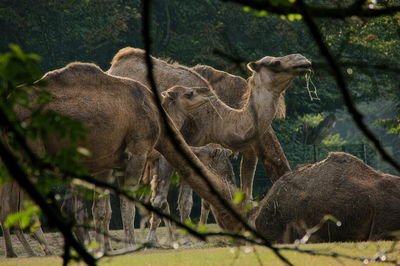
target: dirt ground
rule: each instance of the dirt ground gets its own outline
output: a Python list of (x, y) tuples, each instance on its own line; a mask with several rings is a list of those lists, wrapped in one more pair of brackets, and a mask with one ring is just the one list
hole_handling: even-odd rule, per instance
[[(177, 243), (180, 249), (195, 249), (213, 247), (223, 247), (231, 244), (229, 240), (220, 238), (214, 238), (206, 243), (183, 233), (181, 229), (176, 229), (175, 234), (177, 238)], [(57, 255), (61, 255), (63, 251), (63, 239), (60, 233), (45, 233), (45, 236), (51, 248)], [(160, 227), (157, 231), (157, 235), (162, 248), (173, 248), (168, 242), (167, 231), (165, 227)], [(15, 251), (19, 257), (28, 257), (28, 255), (20, 242), (14, 234), (12, 234), (12, 243)], [(34, 251), (39, 256), (43, 256), (45, 255), (38, 243), (30, 234), (24, 234)], [(145, 229), (135, 229), (135, 235), (138, 243), (145, 243), (149, 229)], [(122, 230), (109, 231), (112, 237), (122, 240), (124, 239), (124, 234)], [(5, 256), (5, 247), (3, 237), (0, 237), (0, 258)], [(124, 244), (123, 242), (112, 241), (112, 246), (116, 251), (123, 248)], [(218, 225), (212, 224), (207, 226), (207, 229), (211, 231), (218, 231)], [(91, 233), (92, 241), (94, 238), (94, 233)], [(190, 243), (186, 243), (189, 237)]]

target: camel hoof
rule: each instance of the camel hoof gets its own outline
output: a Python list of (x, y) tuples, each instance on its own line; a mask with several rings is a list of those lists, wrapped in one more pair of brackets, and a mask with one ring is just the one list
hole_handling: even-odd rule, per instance
[(158, 242), (148, 242), (145, 244), (145, 248), (146, 250), (149, 249), (157, 249), (162, 248), (161, 244), (157, 241)]
[(56, 254), (54, 252), (50, 251), (45, 251), (45, 256), (53, 256)]
[(193, 244), (193, 243), (189, 238), (185, 238), (181, 245), (184, 246), (192, 246)]

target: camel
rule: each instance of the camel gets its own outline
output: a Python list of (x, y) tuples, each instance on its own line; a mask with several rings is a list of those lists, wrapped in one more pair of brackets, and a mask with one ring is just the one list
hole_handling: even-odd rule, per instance
[[(253, 181), (258, 159), (260, 158), (268, 174), (269, 179), (274, 183), (281, 176), (291, 171), (289, 163), (280, 144), (275, 135), (274, 131), (271, 126), (265, 133), (262, 138), (259, 148), (263, 152), (256, 153), (256, 149), (252, 148), (246, 151), (242, 151), (242, 157), (240, 171), (240, 188), (252, 199)], [(246, 102), (246, 93), (248, 90), (248, 85), (246, 80), (238, 76), (233, 75), (223, 71), (217, 70), (210, 66), (202, 65), (197, 65), (191, 68), (191, 69), (199, 74), (208, 81), (217, 94), (218, 98), (232, 108), (239, 109), (243, 108)], [(281, 119), (285, 117), (285, 112), (281, 112), (277, 114), (277, 118)]]
[[(297, 240), (301, 243), (310, 242), (359, 241), (371, 241), (396, 238), (390, 232), (400, 230), (400, 177), (381, 173), (368, 166), (356, 157), (346, 153), (338, 152), (331, 152), (326, 159), (320, 162), (306, 166), (283, 176), (274, 184), (260, 204), (260, 208), (252, 214), (256, 230), (275, 243), (292, 243)], [(328, 221), (322, 224), (325, 215), (331, 215), (338, 221)]]
[[(0, 223), (3, 230), (3, 235), (5, 244), (6, 252), (5, 257), (17, 257), (17, 255), (13, 249), (12, 244), (10, 232), (10, 228), (4, 226), (4, 223), (9, 215), (24, 210), (23, 203), (26, 196), (23, 190), (18, 186), (17, 182), (10, 182), (0, 186)], [(40, 225), (39, 220), (36, 216), (32, 216), (32, 222), (39, 224), (33, 232), (33, 235), (40, 245), (46, 255), (54, 255), (50, 248), (44, 236), (42, 229)], [(26, 239), (22, 230), (19, 225), (14, 225), (13, 228), (16, 235), (19, 240), (30, 257), (31, 256), (35, 256), (35, 252), (34, 252)]]
[[(152, 57), (152, 61), (154, 66), (153, 72), (154, 72), (157, 89), (161, 92), (175, 85), (180, 85), (188, 87), (207, 87), (211, 86), (215, 91), (216, 95), (224, 102), (231, 107), (236, 109), (243, 108), (248, 99), (249, 93), (248, 83), (242, 78), (204, 66), (197, 66), (192, 69), (176, 64), (172, 65), (158, 58)], [(269, 178), (273, 181), (277, 180), (283, 174), (290, 171), (290, 167), (279, 142), (276, 137), (272, 127), (268, 126), (264, 133), (262, 142), (258, 144), (258, 149), (250, 147), (246, 150), (242, 150), (241, 174), (240, 178), (241, 182), (241, 188), (251, 199), (254, 174), (257, 162), (257, 157), (260, 157), (269, 174)], [(144, 58), (144, 51), (140, 49), (130, 47), (126, 47), (117, 52), (112, 60), (110, 69), (106, 73), (118, 76), (131, 78), (149, 86)], [(182, 132), (185, 138), (191, 146), (203, 146), (209, 142), (203, 141), (196, 142), (203, 135), (211, 133), (197, 127), (191, 130), (187, 129)], [(205, 119), (204, 123), (208, 123), (207, 114), (210, 111), (208, 107), (199, 111), (192, 121), (200, 119)], [(282, 107), (277, 114), (281, 118), (284, 114), (284, 99), (282, 95), (280, 106)], [(187, 122), (189, 128), (194, 126)], [(213, 122), (219, 123), (221, 121), (218, 120)], [(183, 207), (184, 204), (178, 204)]]
[[(207, 168), (226, 183), (233, 185), (235, 185), (235, 179), (232, 165), (229, 159), (231, 151), (223, 148), (217, 144), (207, 144), (209, 145), (198, 147), (190, 147), (193, 152)], [(168, 175), (168, 171), (159, 170), (157, 175), (152, 178), (151, 185), (152, 190), (151, 201), (153, 206), (160, 209), (165, 213), (170, 213), (169, 205), (167, 199), (170, 183), (170, 176)], [(156, 230), (162, 220), (157, 215), (153, 214), (150, 221), (150, 229), (147, 241), (154, 245), (158, 245), (158, 240), (156, 234)], [(205, 223), (210, 211), (210, 206), (206, 200), (201, 199), (201, 216), (200, 221), (203, 225)], [(171, 226), (168, 220), (164, 220), (169, 230), (169, 241), (171, 242), (175, 241)], [(189, 217), (190, 209), (184, 209), (179, 212), (184, 212), (183, 217)], [(183, 244), (190, 244), (190, 239), (186, 238)], [(163, 164), (159, 164), (160, 168), (165, 167)], [(191, 194), (187, 199), (192, 200)], [(184, 205), (185, 207), (193, 205), (191, 204)], [(161, 163), (165, 163), (164, 159)], [(183, 186), (180, 187), (182, 190)]]
[[(214, 100), (200, 108), (191, 115), (191, 119), (184, 124), (181, 130), (184, 136), (188, 136), (187, 141), (189, 145), (198, 145), (213, 142), (217, 143), (236, 152), (244, 152), (244, 156), (252, 156), (253, 158), (251, 166), (252, 172), (246, 181), (241, 177), (241, 183), (248, 182), (246, 194), (251, 198), (252, 178), (257, 160), (257, 156), (266, 159), (265, 152), (271, 144), (265, 140), (272, 137), (271, 124), (276, 115), (283, 115), (285, 110), (284, 99), (284, 92), (290, 86), (293, 79), (300, 74), (305, 73), (311, 65), (307, 59), (300, 55), (296, 54), (283, 57), (266, 57), (256, 62), (248, 64), (248, 68), (252, 71), (253, 76), (249, 78), (248, 87), (246, 94), (247, 101), (242, 109), (239, 110), (228, 107), (222, 100)], [(286, 159), (279, 145), (272, 150), (281, 156), (285, 171), (290, 170)], [(244, 168), (250, 169), (242, 161), (242, 175), (245, 173)], [(267, 132), (271, 133), (266, 135)]]
[[(125, 169), (122, 186), (128, 189), (133, 189), (141, 177), (145, 163), (150, 152), (157, 149), (180, 174), (191, 187), (207, 186), (203, 178), (193, 170), (186, 157), (179, 152), (165, 132), (166, 122), (170, 125), (184, 151), (202, 173), (209, 177), (211, 183), (224, 198), (229, 198), (234, 191), (225, 190), (221, 179), (218, 178), (203, 165), (186, 144), (169, 117), (164, 121), (156, 106), (153, 93), (141, 83), (125, 78), (109, 75), (93, 64), (79, 63), (72, 63), (63, 68), (46, 73), (42, 79), (47, 83), (46, 90), (52, 94), (52, 101), (43, 106), (43, 111), (54, 111), (70, 117), (79, 121), (88, 129), (88, 133), (84, 141), (78, 144), (91, 152), (91, 156), (87, 158), (82, 156), (81, 161), (95, 178), (107, 182), (111, 182), (111, 169), (120, 168)], [(96, 240), (99, 244), (99, 251), (111, 250), (110, 242), (107, 237), (111, 215), (111, 208), (108, 194), (95, 192), (92, 210), (96, 232), (101, 232), (106, 234), (96, 233)], [(208, 188), (198, 192), (202, 198), (207, 198), (211, 205), (225, 210), (214, 215), (222, 227), (231, 231), (240, 230), (240, 226), (234, 218), (226, 219), (232, 215), (217, 198), (213, 197), (213, 191)], [(61, 141), (54, 136), (50, 136), (43, 144), (47, 152), (52, 155), (70, 143), (66, 141)], [(17, 114), (20, 120), (29, 122), (29, 110), (18, 110)], [(122, 212), (126, 214), (132, 215), (132, 203), (125, 199), (126, 204), (121, 206)], [(241, 212), (244, 207), (240, 204), (231, 206)], [(125, 155), (127, 151), (130, 155), (128, 164)], [(129, 222), (131, 217), (122, 218), (124, 222)], [(230, 220), (234, 223), (225, 223)]]

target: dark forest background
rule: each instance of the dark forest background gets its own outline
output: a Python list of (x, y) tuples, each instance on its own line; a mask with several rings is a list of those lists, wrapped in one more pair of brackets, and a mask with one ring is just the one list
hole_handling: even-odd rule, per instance
[[(389, 166), (382, 162), (367, 141), (354, 125), (342, 102), (342, 98), (316, 45), (300, 17), (293, 15), (282, 17), (255, 10), (232, 3), (226, 3), (216, 0), (192, 0), (178, 1), (158, 0), (153, 3), (153, 25), (152, 32), (154, 56), (189, 66), (204, 64), (247, 78), (249, 74), (244, 66), (248, 62), (266, 56), (281, 56), (293, 53), (300, 53), (313, 60), (314, 70), (311, 80), (315, 86), (307, 88), (305, 79), (300, 77), (286, 95), (287, 119), (274, 122), (273, 126), (293, 168), (299, 165), (323, 159), (329, 151), (346, 151), (356, 155), (374, 167), (385, 172), (396, 173)], [(141, 12), (140, 1), (98, 0), (85, 1), (69, 0), (1, 0), (0, 5), (0, 52), (7, 52), (9, 43), (18, 44), (25, 51), (40, 54), (43, 73), (64, 66), (72, 61), (93, 62), (106, 71), (114, 54), (120, 49), (127, 46), (143, 48), (141, 29)], [(317, 22), (327, 44), (343, 69), (353, 99), (364, 115), (367, 123), (375, 132), (386, 149), (396, 158), (400, 158), (400, 143), (398, 122), (400, 101), (399, 90), (400, 79), (398, 66), (400, 62), (400, 14), (368, 19), (352, 17), (341, 20), (335, 19), (318, 19)], [(328, 137), (316, 145), (308, 145), (304, 143), (305, 128), (313, 128), (331, 113), (336, 115), (336, 126)], [(259, 199), (269, 184), (264, 170), (260, 165), (255, 182), (255, 198)], [(315, 0), (306, 2), (317, 5), (334, 6), (346, 5), (352, 1), (336, 1)], [(309, 94), (316, 89), (319, 100)], [(170, 199), (176, 203), (176, 188)], [(197, 204), (191, 216), (198, 217)], [(377, 1), (382, 4), (395, 1)], [(234, 162), (237, 170), (238, 164), (237, 158)]]

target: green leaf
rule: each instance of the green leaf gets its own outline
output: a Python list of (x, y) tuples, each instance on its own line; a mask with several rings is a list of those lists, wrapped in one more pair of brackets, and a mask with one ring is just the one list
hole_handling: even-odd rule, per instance
[(171, 178), (171, 184), (176, 185), (180, 184), (181, 180), (181, 178), (176, 172)]
[(233, 204), (238, 204), (242, 202), (244, 198), (244, 193), (241, 191), (237, 191), (234, 196), (233, 202), (235, 203)]

